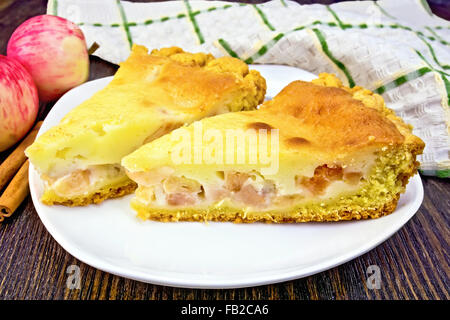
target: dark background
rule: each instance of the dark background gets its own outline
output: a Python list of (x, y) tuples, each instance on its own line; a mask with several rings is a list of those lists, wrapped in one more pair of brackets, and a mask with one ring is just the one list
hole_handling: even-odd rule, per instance
[[(422, 177), (425, 193), (423, 204), (415, 216), (399, 231), (387, 241), (362, 256), (342, 265), (324, 272), (298, 280), (277, 284), (243, 289), (211, 290), (197, 290), (174, 288), (147, 284), (130, 280), (100, 271), (79, 261), (62, 249), (46, 230), (39, 219), (29, 196), (13, 216), (0, 225), (0, 299), (410, 299), (449, 299), (449, 276), (448, 253), (450, 198), (450, 180), (431, 177)], [(45, 13), (47, 0), (0, 0), (0, 54), (6, 54), (6, 44), (11, 34), (18, 25), (30, 17)], [(114, 74), (118, 67), (91, 56), (90, 80)], [(66, 270), (69, 265), (78, 265), (81, 270), (81, 290), (69, 290), (66, 286), (67, 277)], [(368, 289), (366, 285), (366, 270), (371, 265), (379, 265), (381, 272), (381, 288), (377, 290)], [(430, 6), (436, 14), (449, 18), (450, 1), (442, 0), (429, 0)], [(52, 104), (42, 105), (40, 119), (45, 116)], [(296, 1), (302, 3), (322, 3), (329, 4), (335, 1)], [(10, 150), (0, 154), (0, 162), (9, 154)], [(265, 1), (240, 1), (251, 3), (259, 3)]]

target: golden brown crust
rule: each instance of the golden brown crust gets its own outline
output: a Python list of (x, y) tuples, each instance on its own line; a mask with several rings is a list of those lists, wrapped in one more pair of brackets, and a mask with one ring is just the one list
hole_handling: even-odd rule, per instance
[[(248, 65), (238, 59), (229, 57), (215, 58), (210, 54), (185, 52), (180, 48), (176, 47), (164, 48), (152, 51), (151, 54), (147, 54), (147, 48), (134, 44), (131, 57), (122, 63), (110, 86), (119, 86), (126, 85), (131, 82), (135, 82), (140, 86), (129, 89), (136, 91), (143, 91), (143, 104), (159, 106), (183, 112), (188, 112), (196, 114), (204, 112), (207, 114), (211, 112), (217, 102), (222, 101), (224, 96), (229, 94), (231, 98), (239, 96), (243, 100), (249, 100), (248, 107), (242, 100), (240, 106), (234, 106), (235, 110), (229, 111), (252, 109), (262, 102), (265, 94), (266, 86), (264, 78), (255, 70), (249, 70)], [(149, 83), (144, 83), (147, 78)]]
[(126, 183), (120, 185), (112, 186), (108, 186), (101, 189), (93, 193), (86, 196), (80, 196), (72, 198), (61, 197), (51, 192), (47, 192), (42, 196), (41, 200), (44, 204), (49, 205), (58, 205), (56, 204), (67, 206), (84, 206), (92, 204), (98, 204), (102, 202), (107, 199), (121, 197), (133, 193), (137, 186), (135, 182), (131, 181), (127, 181)]
[(149, 219), (164, 222), (191, 221), (218, 221), (223, 222), (246, 223), (260, 222), (271, 223), (288, 223), (311, 222), (330, 222), (351, 220), (372, 219), (381, 217), (392, 213), (396, 208), (399, 197), (399, 194), (389, 202), (378, 208), (364, 208), (357, 210), (341, 210), (331, 212), (325, 215), (314, 212), (302, 212), (298, 211), (274, 213), (257, 213), (259, 212), (246, 213), (242, 210), (237, 209), (233, 210), (231, 209), (225, 210), (221, 208), (208, 209), (208, 211), (199, 213), (199, 210), (191, 209), (172, 210), (157, 208), (146, 208), (132, 204), (133, 208), (138, 212), (138, 216), (143, 219)]
[(215, 59), (213, 55), (204, 53), (194, 53), (184, 52), (184, 50), (178, 47), (166, 47), (168, 48), (154, 49), (151, 51), (151, 55), (154, 56), (170, 58), (175, 61), (179, 62), (181, 64), (188, 66), (198, 66), (202, 67), (206, 65), (210, 61)]
[[(261, 109), (273, 114), (287, 114), (297, 118), (299, 126), (306, 126), (310, 128), (310, 137), (301, 138), (314, 141), (317, 146), (333, 150), (359, 148), (371, 144), (381, 144), (385, 145), (400, 144), (404, 141), (404, 137), (397, 128), (395, 124), (378, 110), (366, 107), (361, 101), (353, 98), (352, 94), (340, 88), (320, 86), (309, 82), (299, 81), (294, 81), (286, 87), (272, 100), (263, 104)], [(305, 144), (299, 144), (300, 148)]]
[(394, 124), (399, 132), (404, 136), (404, 144), (409, 145), (415, 145), (410, 147), (421, 151), (413, 155), (421, 154), (425, 146), (424, 142), (418, 137), (412, 134), (412, 126), (404, 122), (402, 118), (398, 117), (393, 110), (386, 107), (382, 96), (362, 87), (358, 86), (351, 88), (344, 86), (340, 80), (334, 75), (325, 73), (321, 73), (317, 79), (312, 80), (312, 83), (318, 85), (339, 88), (351, 94), (354, 99), (362, 102), (365, 107), (377, 110), (380, 113)]

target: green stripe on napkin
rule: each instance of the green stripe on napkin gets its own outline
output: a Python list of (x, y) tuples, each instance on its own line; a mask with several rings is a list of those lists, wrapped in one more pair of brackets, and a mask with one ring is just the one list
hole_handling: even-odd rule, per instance
[(355, 83), (350, 73), (344, 64), (340, 61), (334, 57), (330, 51), (324, 35), (316, 28), (311, 29), (313, 30), (317, 37), (319, 41), (323, 51), (328, 57), (339, 69), (343, 71), (343, 72), (347, 78), (349, 87), (354, 87)]
[(272, 25), (268, 20), (267, 17), (261, 9), (256, 5), (252, 5), (253, 7), (261, 18), (263, 22), (270, 30), (275, 31), (275, 29)]
[(193, 26), (195, 32), (198, 38), (200, 44), (202, 44), (205, 42), (202, 33), (196, 20), (195, 17), (194, 13), (192, 11), (189, 1), (185, 0), (184, 1), (185, 5), (188, 12), (189, 18)]
[(422, 67), (422, 68), (401, 76), (394, 80), (374, 90), (375, 93), (382, 94), (403, 84), (409, 81), (413, 80), (422, 76), (427, 73), (432, 71), (433, 70), (427, 67)]
[(132, 48), (133, 42), (131, 34), (129, 28), (125, 12), (123, 8), (122, 4), (120, 0), (116, 0), (116, 2), (118, 9), (119, 9), (123, 24), (123, 27), (126, 33), (127, 38), (129, 45), (130, 50)]

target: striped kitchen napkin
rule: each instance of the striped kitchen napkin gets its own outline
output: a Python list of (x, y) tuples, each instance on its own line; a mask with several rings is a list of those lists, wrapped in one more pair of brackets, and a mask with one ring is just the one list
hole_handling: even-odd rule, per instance
[(300, 5), (292, 1), (276, 0), (257, 5), (212, 1), (173, 1), (154, 3), (134, 3), (116, 0), (48, 0), (48, 13), (66, 18), (78, 24), (84, 32), (88, 47), (97, 42), (99, 47), (95, 54), (103, 59), (116, 64), (126, 59), (133, 43), (145, 45), (150, 49), (177, 45), (188, 51), (206, 51), (218, 56), (228, 55), (239, 58), (249, 63), (282, 64), (298, 67), (316, 74), (323, 72), (334, 73), (349, 86), (360, 85), (382, 95), (388, 106), (415, 128), (413, 132), (426, 142), (425, 154), (420, 157), (422, 174), (450, 177), (450, 113), (449, 109), (450, 93), (450, 23), (432, 14), (425, 0), (397, 0), (342, 2), (328, 6), (316, 4), (310, 5)]

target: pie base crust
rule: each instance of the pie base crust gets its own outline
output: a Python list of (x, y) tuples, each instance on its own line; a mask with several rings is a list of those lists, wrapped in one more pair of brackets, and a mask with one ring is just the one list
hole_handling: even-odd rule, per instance
[(121, 197), (133, 193), (137, 186), (138, 185), (134, 182), (130, 180), (120, 184), (110, 186), (106, 186), (90, 194), (86, 195), (81, 195), (76, 197), (70, 198), (58, 196), (58, 195), (50, 190), (45, 192), (41, 199), (42, 203), (49, 205), (55, 205), (57, 204), (67, 206), (84, 206), (92, 204), (98, 204), (107, 199)]
[(400, 195), (396, 195), (396, 197), (389, 202), (384, 204), (380, 207), (373, 210), (369, 210), (365, 209), (361, 210), (346, 210), (331, 212), (325, 215), (319, 213), (309, 212), (305, 213), (296, 211), (281, 213), (254, 212), (245, 214), (244, 210), (219, 208), (217, 209), (210, 209), (206, 212), (200, 212), (194, 209), (181, 209), (176, 211), (163, 209), (154, 209), (141, 206), (135, 203), (131, 206), (137, 211), (140, 218), (154, 220), (164, 222), (191, 221), (212, 221), (223, 222), (246, 223), (260, 222), (271, 223), (286, 223), (309, 222), (326, 222), (352, 220), (370, 219), (377, 218), (390, 214), (395, 210)]

